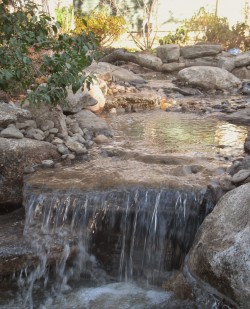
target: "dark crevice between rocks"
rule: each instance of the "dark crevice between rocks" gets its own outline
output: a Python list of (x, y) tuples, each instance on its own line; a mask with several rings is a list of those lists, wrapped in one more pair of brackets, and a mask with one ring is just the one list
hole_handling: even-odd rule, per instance
[(22, 208), (22, 203), (5, 203), (1, 204), (0, 202), (0, 215), (4, 215), (12, 212), (21, 208)]

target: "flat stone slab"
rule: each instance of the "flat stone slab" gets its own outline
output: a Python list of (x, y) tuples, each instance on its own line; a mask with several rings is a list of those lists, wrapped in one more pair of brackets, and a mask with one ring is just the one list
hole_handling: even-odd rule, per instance
[(203, 188), (207, 186), (212, 176), (218, 165), (211, 165), (210, 168), (206, 168), (195, 158), (166, 155), (151, 155), (141, 154), (134, 152), (121, 152), (117, 151), (107, 154), (113, 156), (108, 158), (98, 157), (92, 161), (70, 167), (65, 167), (52, 170), (42, 170), (25, 177), (25, 185), (33, 190), (41, 188), (45, 191), (60, 190), (58, 191), (75, 190), (89, 191), (92, 190), (106, 190), (116, 188), (138, 186), (149, 188), (169, 188), (193, 190)]

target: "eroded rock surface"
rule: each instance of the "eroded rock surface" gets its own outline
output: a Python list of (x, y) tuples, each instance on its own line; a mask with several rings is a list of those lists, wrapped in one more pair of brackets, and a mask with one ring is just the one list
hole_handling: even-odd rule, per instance
[(193, 274), (209, 284), (230, 299), (239, 305), (240, 308), (250, 309), (250, 246), (250, 211), (249, 207), (250, 203), (250, 182), (237, 188), (224, 195), (215, 207), (211, 214), (205, 220), (200, 228), (194, 245), (190, 253), (188, 260), (188, 265), (190, 270)]
[(22, 193), (23, 175), (25, 167), (35, 165), (41, 163), (42, 160), (49, 159), (55, 159), (59, 158), (59, 154), (57, 151), (55, 146), (49, 143), (23, 138), (24, 139), (12, 139), (0, 138), (0, 206), (9, 203), (16, 204), (20, 204), (22, 200)]

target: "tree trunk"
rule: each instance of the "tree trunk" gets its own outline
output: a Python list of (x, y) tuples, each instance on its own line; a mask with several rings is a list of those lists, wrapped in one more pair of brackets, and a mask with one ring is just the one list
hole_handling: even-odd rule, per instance
[(161, 63), (153, 62), (152, 60), (148, 59), (142, 55), (140, 55), (132, 53), (127, 52), (121, 49), (119, 49), (103, 57), (100, 61), (103, 62), (113, 63), (117, 61), (122, 61), (131, 62), (139, 65), (146, 68), (156, 71), (162, 71), (162, 65)]

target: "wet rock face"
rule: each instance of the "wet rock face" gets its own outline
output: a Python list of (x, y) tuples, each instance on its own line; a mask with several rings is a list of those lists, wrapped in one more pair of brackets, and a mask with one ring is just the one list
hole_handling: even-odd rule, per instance
[(200, 228), (193, 247), (188, 258), (188, 265), (190, 270), (193, 274), (209, 284), (227, 297), (235, 302), (242, 308), (249, 308), (250, 300), (250, 252), (249, 248), (250, 238), (250, 214), (249, 210), (250, 200), (250, 182), (237, 188), (224, 195), (218, 203), (212, 212), (205, 220)]
[(9, 203), (16, 204), (20, 204), (22, 200), (22, 186), (23, 180), (22, 180), (25, 167), (28, 166), (37, 164), (46, 159), (55, 159), (59, 157), (58, 153), (55, 146), (49, 143), (41, 142), (24, 138), (22, 139), (12, 139), (0, 138), (0, 206)]

